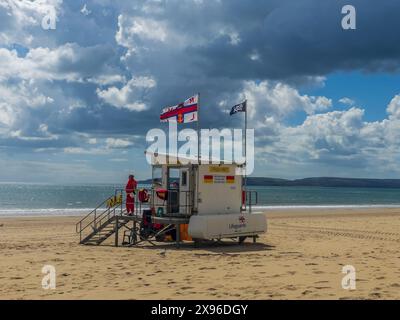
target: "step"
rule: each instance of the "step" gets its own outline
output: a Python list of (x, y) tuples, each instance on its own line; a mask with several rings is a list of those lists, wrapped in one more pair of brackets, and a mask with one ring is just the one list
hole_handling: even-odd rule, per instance
[[(111, 219), (107, 222), (103, 223), (104, 227), (100, 228), (97, 232), (94, 231), (90, 238), (82, 243), (88, 245), (99, 245), (113, 234), (115, 233), (116, 226), (115, 221)], [(122, 222), (118, 222), (117, 228), (118, 230), (120, 229), (128, 223), (128, 221), (124, 221)]]
[(93, 235), (96, 236), (99, 238), (107, 237), (113, 234), (114, 233), (104, 233), (100, 234)]
[(82, 242), (82, 244), (89, 245), (98, 245), (98, 239), (97, 241), (91, 240), (89, 240), (85, 242)]
[(113, 234), (115, 232), (101, 232), (103, 233), (98, 233), (93, 236), (108, 236)]
[(115, 232), (113, 231), (105, 231), (96, 233), (94, 234), (111, 234)]

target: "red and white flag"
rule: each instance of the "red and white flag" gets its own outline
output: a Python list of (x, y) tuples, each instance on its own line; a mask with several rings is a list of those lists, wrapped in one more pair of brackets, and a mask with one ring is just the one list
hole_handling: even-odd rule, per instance
[(164, 108), (161, 113), (160, 118), (160, 122), (167, 122), (171, 121), (179, 123), (187, 123), (194, 122), (198, 121), (198, 95), (195, 95), (187, 99), (185, 102), (184, 102), (174, 106)]

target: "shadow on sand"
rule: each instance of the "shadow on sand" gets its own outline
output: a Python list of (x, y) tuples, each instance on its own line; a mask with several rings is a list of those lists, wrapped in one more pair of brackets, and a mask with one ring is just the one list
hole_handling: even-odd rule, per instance
[[(154, 250), (168, 250), (189, 251), (193, 252), (200, 251), (209, 251), (215, 254), (229, 254), (266, 251), (275, 249), (275, 246), (270, 245), (261, 243), (254, 243), (246, 242), (239, 244), (236, 242), (223, 241), (213, 242), (210, 241), (195, 245), (193, 242), (187, 242), (181, 243), (178, 248), (175, 243), (158, 243), (154, 246), (150, 244), (145, 244), (137, 246), (133, 246), (132, 248), (138, 248)], [(205, 253), (198, 252), (199, 256), (200, 255)]]

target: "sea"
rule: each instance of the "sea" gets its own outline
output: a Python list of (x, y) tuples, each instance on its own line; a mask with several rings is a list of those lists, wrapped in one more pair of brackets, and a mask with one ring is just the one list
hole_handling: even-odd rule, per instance
[[(72, 185), (32, 184), (0, 183), (0, 216), (47, 216), (80, 215), (88, 213), (105, 199), (113, 195), (117, 189), (121, 189), (125, 186), (116, 184)], [(258, 203), (253, 206), (254, 209), (262, 210), (273, 209), (331, 208), (384, 207), (400, 207), (400, 189), (384, 188), (349, 188), (327, 187), (290, 187), (268, 186), (247, 186), (258, 193)], [(147, 185), (139, 185), (139, 187), (150, 187)]]

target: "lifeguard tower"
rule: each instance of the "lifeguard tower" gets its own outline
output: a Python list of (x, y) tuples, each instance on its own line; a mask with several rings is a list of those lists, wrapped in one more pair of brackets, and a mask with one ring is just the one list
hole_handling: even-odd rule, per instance
[[(135, 215), (127, 216), (123, 207), (123, 190), (117, 190), (114, 196), (115, 204), (104, 209), (100, 206), (77, 223), (77, 231), (80, 235), (80, 243), (96, 245), (100, 244), (115, 233), (115, 245), (118, 246), (119, 230), (125, 228), (123, 243), (131, 246), (146, 242), (153, 244), (163, 236), (174, 230), (175, 239), (177, 246), (181, 241), (184, 232), (184, 239), (191, 239), (196, 243), (207, 240), (214, 240), (219, 241), (225, 238), (236, 239), (240, 244), (248, 237), (252, 238), (254, 243), (259, 235), (266, 232), (267, 226), (265, 214), (252, 212), (252, 206), (257, 203), (257, 192), (245, 190), (243, 183), (243, 176), (236, 173), (242, 169), (242, 165), (213, 160), (209, 163), (201, 159), (153, 153), (147, 153), (146, 156), (151, 159), (152, 171), (152, 185), (148, 193), (149, 197), (143, 203), (136, 194)], [(144, 234), (142, 227), (146, 224), (158, 227)]]

